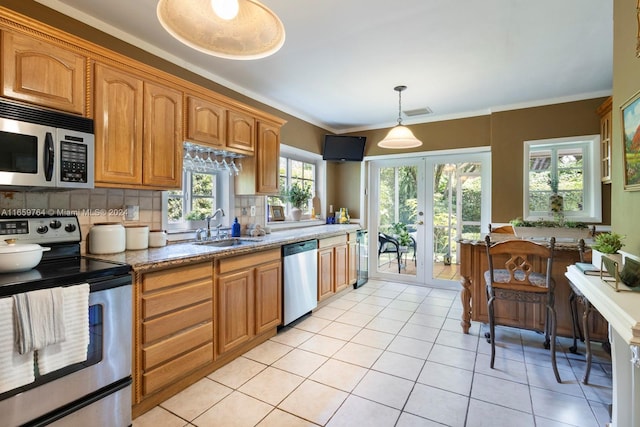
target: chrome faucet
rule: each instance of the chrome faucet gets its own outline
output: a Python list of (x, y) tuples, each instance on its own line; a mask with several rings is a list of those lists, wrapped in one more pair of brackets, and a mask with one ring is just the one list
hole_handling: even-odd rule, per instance
[[(205, 218), (207, 222), (207, 240), (211, 239), (212, 236), (211, 233), (210, 221), (216, 218), (220, 213), (223, 218), (225, 215), (224, 210), (220, 208), (219, 208), (212, 215)], [(219, 232), (221, 224), (220, 223), (217, 227), (216, 240), (220, 239), (219, 238)]]

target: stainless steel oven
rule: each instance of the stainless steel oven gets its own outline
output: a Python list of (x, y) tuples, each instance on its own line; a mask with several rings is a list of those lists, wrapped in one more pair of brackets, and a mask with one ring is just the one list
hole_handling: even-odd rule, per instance
[[(37, 238), (42, 245), (51, 247), (46, 259), (33, 269), (25, 272), (0, 274), (0, 298), (9, 298), (16, 294), (33, 290), (84, 283), (88, 283), (90, 288), (88, 309), (89, 341), (86, 361), (75, 363), (44, 375), (38, 375), (36, 366), (35, 381), (4, 392), (0, 394), (0, 427), (29, 426), (86, 426), (123, 427), (131, 425), (131, 378), (132, 284), (129, 266), (79, 256), (79, 225), (76, 217), (70, 217), (0, 218), (0, 235), (23, 236), (25, 241), (32, 242)], [(37, 230), (47, 224), (57, 226), (50, 237), (55, 243), (48, 243), (38, 236)], [(70, 242), (60, 242), (60, 234), (69, 234)]]
[(94, 188), (94, 125), (91, 119), (39, 108), (6, 100), (0, 98), (0, 188), (17, 190), (27, 188), (49, 189)]

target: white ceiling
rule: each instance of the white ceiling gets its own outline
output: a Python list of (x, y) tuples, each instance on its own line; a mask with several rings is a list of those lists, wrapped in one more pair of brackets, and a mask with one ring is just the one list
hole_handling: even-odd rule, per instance
[(275, 55), (255, 61), (237, 61), (215, 58), (186, 47), (165, 32), (156, 18), (156, 0), (36, 0), (43, 4), (80, 20), (239, 92), (336, 133), (393, 126), (396, 122), (398, 107), (397, 85), (409, 86), (402, 96), (403, 111), (429, 107), (434, 113), (425, 116), (403, 117), (403, 124), (409, 124), (484, 114), (493, 111), (610, 95), (612, 87), (613, 0), (262, 0), (284, 22), (286, 33), (285, 45)]

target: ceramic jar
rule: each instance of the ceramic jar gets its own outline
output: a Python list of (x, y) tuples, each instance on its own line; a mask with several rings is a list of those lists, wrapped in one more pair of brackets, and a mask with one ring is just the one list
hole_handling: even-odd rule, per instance
[(162, 247), (166, 246), (167, 242), (167, 235), (165, 231), (161, 230), (151, 230), (149, 232), (148, 247)]
[(126, 250), (139, 250), (148, 248), (149, 240), (149, 229), (148, 225), (133, 225), (129, 226), (126, 226)]
[(126, 244), (125, 229), (123, 225), (119, 223), (97, 223), (90, 229), (88, 241), (89, 247), (89, 252), (93, 254), (110, 254), (122, 252), (125, 250)]

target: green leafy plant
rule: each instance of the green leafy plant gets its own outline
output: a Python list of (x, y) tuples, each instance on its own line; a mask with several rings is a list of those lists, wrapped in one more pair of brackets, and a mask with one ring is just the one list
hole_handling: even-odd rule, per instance
[(592, 246), (592, 248), (600, 252), (610, 254), (616, 253), (619, 250), (625, 245), (621, 242), (625, 237), (617, 233), (609, 232), (605, 233), (601, 233), (595, 236), (594, 241), (595, 242)]
[(410, 246), (412, 242), (406, 224), (398, 222), (399, 223), (394, 223), (390, 225), (389, 230), (390, 234), (397, 238), (398, 242), (401, 246)]
[(305, 207), (312, 195), (309, 186), (303, 186), (296, 182), (294, 182), (290, 187), (282, 190), (281, 196), (285, 201), (289, 201), (294, 207), (299, 208)]
[(517, 218), (509, 221), (510, 224), (517, 227), (548, 227), (552, 228), (556, 227), (575, 228), (588, 228), (587, 224), (583, 222), (571, 221), (556, 221), (546, 220), (526, 221), (521, 218)]

